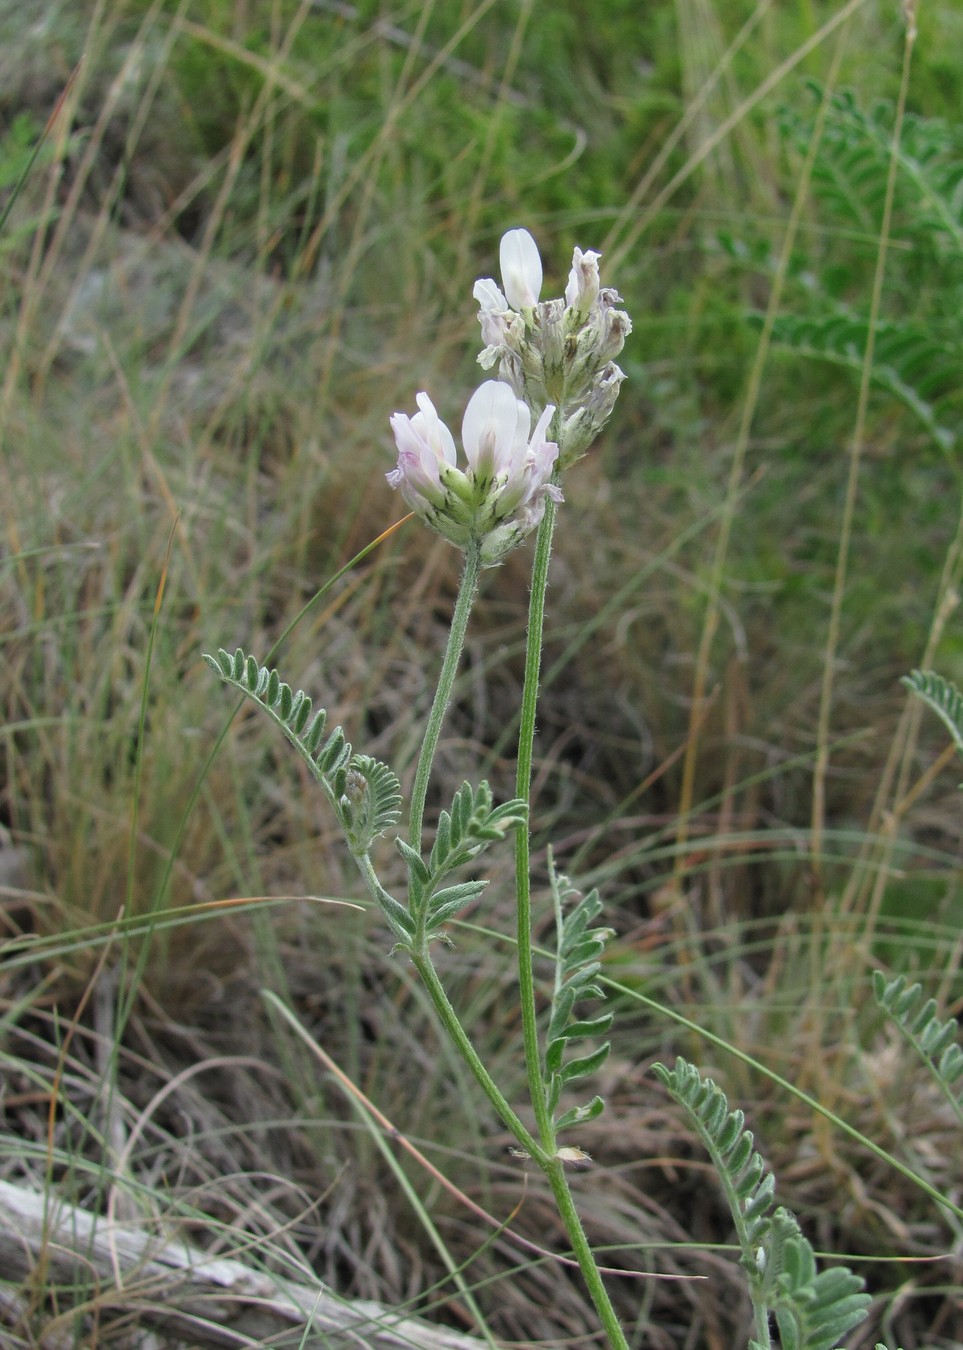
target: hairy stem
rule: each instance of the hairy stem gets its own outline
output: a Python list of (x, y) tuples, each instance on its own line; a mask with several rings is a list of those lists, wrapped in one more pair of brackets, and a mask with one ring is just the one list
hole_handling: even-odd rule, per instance
[(412, 960), (450, 1039), (454, 1044), (499, 1117), (525, 1150), (544, 1170), (549, 1162), (544, 1151), (512, 1108), (489, 1074), (450, 1002), (429, 955), (426, 951), (412, 953)]
[(544, 1169), (550, 1183), (559, 1213), (567, 1232), (575, 1256), (603, 1328), (613, 1350), (629, 1350), (628, 1343), (605, 1286), (592, 1249), (584, 1232), (569, 1186), (563, 1163), (554, 1158)]
[[(517, 954), (520, 1003), (528, 1084), (545, 1161), (533, 1154), (547, 1175), (561, 1217), (597, 1313), (613, 1350), (628, 1350), (628, 1345), (579, 1217), (561, 1160), (554, 1156), (556, 1148), (555, 1129), (544, 1086), (538, 1031), (533, 964), (529, 821), (516, 828), (515, 877), (517, 903)], [(520, 718), (516, 786), (516, 795), (530, 804), (534, 740), (544, 622), (545, 601), (556, 511), (556, 503), (549, 499), (537, 536), (531, 588), (524, 685)]]
[(441, 730), (459, 665), (472, 606), (477, 593), (480, 568), (479, 548), (475, 545), (466, 551), (465, 562), (452, 620), (444, 659), (427, 724), (414, 780), (409, 820), (408, 841), (412, 848), (421, 851), (423, 817), (428, 785)]
[[(435, 754), (461, 656), (471, 609), (477, 593), (480, 570), (479, 549), (475, 547), (466, 551), (464, 568), (453, 614), (446, 650), (419, 757), (413, 790), (407, 841), (421, 852), (424, 807)], [(489, 1074), (450, 1002), (436, 971), (424, 939), (422, 922), (411, 949), (412, 959), (447, 1033), (501, 1119), (528, 1153), (543, 1167), (548, 1156), (511, 1107)], [(370, 866), (362, 870), (376, 897), (380, 886)]]
[[(515, 864), (517, 955), (520, 1004), (528, 1086), (542, 1144), (550, 1154), (555, 1148), (555, 1134), (544, 1088), (538, 1032), (533, 965), (530, 868), (530, 833), (527, 821), (517, 827), (515, 842)], [(520, 717), (515, 794), (530, 805), (534, 737), (543, 635), (545, 602), (556, 510), (555, 503), (549, 499), (537, 536), (530, 597), (524, 684)]]

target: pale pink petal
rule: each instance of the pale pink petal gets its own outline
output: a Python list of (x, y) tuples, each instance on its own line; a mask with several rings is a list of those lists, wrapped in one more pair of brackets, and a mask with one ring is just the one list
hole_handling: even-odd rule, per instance
[(420, 411), (412, 420), (412, 425), (416, 427), (419, 435), (423, 436), (425, 442), (440, 460), (454, 466), (457, 457), (455, 443), (451, 432), (440, 419), (427, 393), (421, 392), (415, 397)]

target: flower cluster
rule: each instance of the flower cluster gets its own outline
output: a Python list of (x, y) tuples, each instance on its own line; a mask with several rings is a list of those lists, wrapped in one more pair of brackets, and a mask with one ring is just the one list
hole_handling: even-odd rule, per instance
[(400, 489), (409, 506), (460, 549), (478, 547), (483, 565), (494, 565), (541, 522), (547, 500), (562, 501), (557, 476), (583, 455), (609, 418), (624, 374), (614, 362), (632, 328), (626, 313), (615, 308), (620, 296), (600, 284), (597, 253), (576, 248), (564, 298), (541, 302), (542, 264), (535, 241), (526, 230), (510, 230), (501, 240), (500, 261), (504, 292), (491, 278), (477, 281), (474, 290), (485, 347), (478, 359), (485, 370), (497, 366), (498, 379), (484, 382), (469, 401), (462, 424), (462, 442), (468, 468), (458, 469), (455, 441), (425, 392), (417, 394), (418, 412), (412, 417), (396, 412), (390, 420), (398, 452), (397, 466), (386, 475), (391, 486)]
[(597, 253), (576, 248), (564, 297), (540, 302), (542, 264), (535, 241), (527, 231), (519, 229), (507, 232), (501, 240), (500, 261), (504, 292), (490, 278), (477, 281), (474, 290), (485, 347), (477, 359), (485, 370), (497, 365), (499, 378), (507, 382), (537, 415), (549, 402), (559, 407), (559, 470), (564, 471), (585, 454), (611, 414), (624, 374), (614, 361), (632, 328), (627, 313), (614, 307), (621, 301), (615, 289), (601, 287)]
[(551, 482), (559, 447), (545, 436), (555, 408), (546, 405), (530, 437), (531, 414), (527, 405), (518, 399), (507, 384), (488, 380), (472, 395), (462, 422), (462, 440), (468, 470), (457, 468), (455, 441), (425, 392), (417, 395), (418, 412), (412, 417), (396, 412), (390, 420), (399, 454), (397, 467), (387, 475), (388, 483), (400, 489), (410, 507), (453, 543), (464, 549), (476, 543), (484, 565), (494, 565), (540, 523), (547, 496), (561, 501), (561, 490)]

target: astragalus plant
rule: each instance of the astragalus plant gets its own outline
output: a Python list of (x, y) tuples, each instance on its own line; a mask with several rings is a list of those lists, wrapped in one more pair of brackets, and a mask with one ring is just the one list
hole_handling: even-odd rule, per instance
[[(601, 999), (600, 962), (611, 930), (603, 925), (603, 903), (595, 890), (582, 895), (550, 866), (556, 933), (553, 977), (544, 989), (535, 980), (528, 820), (544, 613), (553, 532), (568, 489), (567, 472), (589, 449), (612, 414), (624, 375), (615, 362), (632, 327), (615, 290), (601, 284), (598, 253), (576, 248), (564, 296), (542, 301), (543, 263), (530, 233), (514, 228), (501, 238), (501, 286), (487, 277), (474, 285), (483, 345), (478, 361), (489, 375), (467, 400), (461, 427), (461, 452), (427, 392), (416, 393), (414, 414), (395, 412), (390, 418), (398, 462), (386, 477), (416, 515), (463, 552), (464, 564), (446, 649), (421, 745), (404, 831), (394, 839), (408, 871), (403, 895), (383, 885), (371, 853), (375, 840), (402, 821), (400, 780), (388, 765), (354, 750), (340, 727), (328, 731), (325, 712), (240, 648), (207, 659), (221, 677), (268, 712), (305, 761), (337, 818), (366, 887), (384, 915), (399, 958), (410, 960), (424, 984), (441, 1022), (500, 1119), (515, 1136), (518, 1152), (545, 1172), (605, 1335), (613, 1348), (629, 1346), (571, 1195), (565, 1168), (590, 1161), (567, 1133), (605, 1109), (600, 1095), (572, 1102), (572, 1085), (597, 1073), (606, 1058), (612, 1013), (585, 1007)], [(732, 1201), (755, 1309), (754, 1346), (769, 1346), (770, 1313), (777, 1320), (784, 1344), (823, 1350), (865, 1314), (861, 1282), (845, 1270), (817, 1277), (811, 1249), (786, 1211), (772, 1208), (772, 1181), (738, 1112), (730, 1113), (720, 1090), (682, 1062), (672, 1073), (658, 1070), (671, 1093), (692, 1113)], [(487, 782), (461, 785), (427, 843), (423, 817), (437, 748), (483, 570), (496, 565), (535, 531), (514, 799), (496, 804)], [(530, 1103), (513, 1105), (494, 1080), (447, 994), (444, 979), (447, 924), (486, 891), (485, 879), (459, 879), (459, 870), (508, 838), (514, 838), (517, 985)]]

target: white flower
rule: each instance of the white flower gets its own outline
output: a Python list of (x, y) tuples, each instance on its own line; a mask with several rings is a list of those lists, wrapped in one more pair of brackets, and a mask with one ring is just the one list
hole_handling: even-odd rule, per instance
[(543, 277), (542, 263), (534, 238), (525, 229), (514, 229), (503, 235), (500, 246), (500, 266), (505, 294), (510, 305), (517, 310), (531, 309), (538, 303)]
[(602, 430), (612, 410), (623, 375), (613, 363), (632, 329), (627, 313), (614, 307), (621, 302), (616, 290), (600, 286), (599, 252), (575, 248), (564, 297), (541, 301), (542, 266), (536, 242), (525, 229), (512, 229), (502, 236), (500, 250), (503, 291), (490, 277), (476, 281), (473, 294), (478, 304), (483, 347), (477, 359), (483, 369), (494, 372), (537, 417), (548, 404), (558, 407), (556, 431), (560, 452), (556, 468), (564, 471), (580, 458)]
[(385, 476), (392, 487), (400, 487), (410, 506), (421, 514), (443, 505), (447, 497), (442, 481), (442, 469), (456, 464), (455, 443), (450, 431), (440, 419), (428, 395), (422, 392), (415, 397), (420, 411), (411, 418), (397, 412), (389, 419), (399, 453), (398, 465)]
[(486, 381), (477, 390), (467, 406), (462, 425), (462, 439), (467, 458), (477, 482), (513, 478), (524, 465), (529, 443), (530, 412), (526, 405), (518, 400), (508, 385), (497, 381)]
[(514, 315), (509, 307), (507, 299), (492, 279), (487, 278), (476, 281), (472, 295), (479, 305), (479, 321), (485, 347), (495, 353), (504, 344)]
[(530, 436), (531, 411), (504, 382), (485, 381), (473, 395), (463, 416), (462, 437), (467, 469), (457, 468), (454, 440), (425, 393), (416, 396), (420, 411), (411, 418), (396, 412), (390, 420), (398, 451), (398, 464), (386, 477), (392, 487), (399, 488), (409, 505), (444, 536), (463, 549), (476, 542), (484, 564), (493, 565), (541, 521), (547, 497), (560, 502), (562, 493), (551, 481), (559, 446), (545, 438), (556, 408), (547, 406)]

